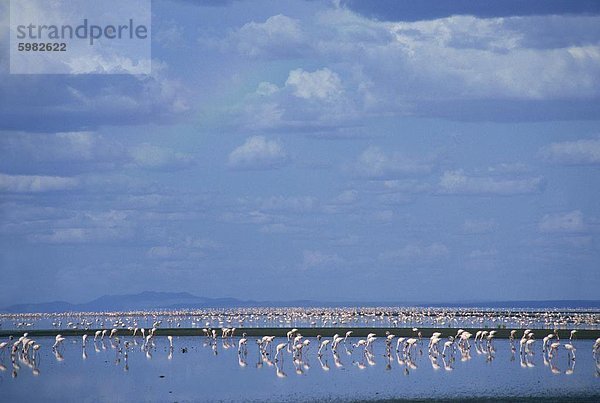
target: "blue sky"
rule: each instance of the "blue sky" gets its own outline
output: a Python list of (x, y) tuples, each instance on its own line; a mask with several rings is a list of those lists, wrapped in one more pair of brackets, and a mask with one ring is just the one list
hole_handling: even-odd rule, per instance
[(427, 7), (411, 7), (407, 2), (327, 1), (153, 1), (152, 5), (152, 75), (9, 75), (7, 1), (0, 3), (0, 221), (0, 267), (3, 283), (0, 304), (61, 299), (80, 303), (104, 294), (150, 291), (187, 291), (201, 296), (280, 300), (448, 301), (494, 299), (598, 299), (600, 286), (600, 6), (594, 2), (427, 2)]

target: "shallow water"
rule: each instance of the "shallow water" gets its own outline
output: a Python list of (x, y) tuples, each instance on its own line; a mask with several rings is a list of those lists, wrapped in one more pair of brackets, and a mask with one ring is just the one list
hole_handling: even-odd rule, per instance
[(29, 329), (44, 329), (138, 327), (150, 328), (157, 321), (161, 321), (164, 327), (202, 328), (207, 327), (217, 328), (226, 327), (361, 327), (426, 327), (447, 328), (460, 327), (493, 328), (505, 327), (509, 328), (586, 329), (600, 329), (600, 311), (584, 309), (566, 311), (556, 310), (545, 311), (522, 309), (505, 310), (507, 309), (415, 308), (380, 307), (374, 308), (251, 308), (209, 309), (186, 311), (155, 311), (128, 313), (109, 312), (97, 313), (16, 314), (0, 314), (0, 330), (19, 329), (25, 331)]
[[(175, 337), (172, 351), (166, 337), (156, 337), (153, 346), (144, 351), (141, 337), (134, 338), (121, 336), (118, 345), (114, 339), (95, 343), (88, 338), (85, 354), (79, 337), (67, 338), (56, 355), (52, 350), (53, 338), (39, 338), (40, 350), (34, 364), (17, 359), (18, 370), (11, 362), (9, 352), (4, 352), (0, 357), (4, 370), (0, 372), (0, 390), (2, 401), (177, 401), (254, 400), (258, 401), (339, 400), (402, 398), (531, 397), (582, 397), (591, 401), (600, 399), (600, 364), (592, 356), (592, 340), (576, 340), (577, 356), (573, 362), (562, 347), (549, 363), (544, 357), (539, 340), (533, 355), (520, 356), (518, 344), (513, 354), (508, 340), (494, 340), (494, 351), (490, 353), (482, 343), (480, 349), (471, 342), (470, 356), (463, 356), (460, 351), (433, 360), (428, 354), (426, 340), (412, 352), (411, 358), (395, 352), (395, 342), (391, 357), (385, 357), (385, 342), (379, 338), (374, 344), (372, 355), (365, 354), (362, 347), (351, 347), (358, 340), (349, 338), (346, 344), (340, 344), (336, 357), (329, 348), (320, 359), (317, 355), (317, 339), (312, 337), (310, 346), (302, 354), (302, 358), (294, 360), (291, 352), (284, 348), (278, 363), (273, 358), (276, 345), (287, 340), (274, 339), (272, 352), (262, 356), (254, 339), (248, 340), (247, 355), (237, 353), (239, 338), (210, 340), (205, 337)], [(131, 343), (126, 358), (123, 347), (126, 340)]]

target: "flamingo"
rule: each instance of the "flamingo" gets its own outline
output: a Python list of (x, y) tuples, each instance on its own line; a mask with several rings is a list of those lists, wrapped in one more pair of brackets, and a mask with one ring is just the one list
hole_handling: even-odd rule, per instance
[(6, 347), (9, 343), (7, 342), (1, 342), (0, 345), (0, 352), (4, 352)]
[(278, 357), (279, 353), (280, 355), (281, 350), (285, 349), (285, 348), (287, 345), (287, 343), (281, 343), (276, 346), (275, 362), (276, 361), (277, 363)]
[(356, 348), (360, 346), (366, 346), (367, 342), (367, 340), (363, 339), (359, 339), (357, 343), (352, 346), (355, 348)]
[(548, 354), (549, 358), (551, 359), (561, 344), (558, 341), (551, 344), (550, 347)]
[(371, 334), (369, 334), (367, 338), (367, 342), (366, 344), (365, 349), (369, 348), (372, 344), (377, 338), (372, 332)]
[(527, 340), (525, 347), (525, 352), (531, 354), (533, 354), (532, 347), (536, 340), (531, 338), (532, 339)]
[(57, 349), (58, 347), (65, 339), (65, 338), (61, 336), (63, 335), (57, 334), (55, 338), (55, 342), (52, 347), (53, 349)]
[(444, 347), (442, 351), (442, 357), (445, 357), (445, 352), (447, 348), (451, 348), (453, 345), (453, 341), (449, 340), (444, 343)]
[(410, 357), (411, 353), (411, 350), (418, 340), (415, 338), (410, 338), (406, 340), (404, 351), (406, 354), (407, 352)]
[(291, 330), (287, 332), (287, 336), (288, 342), (291, 340), (294, 335), (298, 330), (299, 329), (294, 328), (292, 329)]
[(243, 333), (242, 338), (239, 340), (238, 345), (238, 353), (241, 354), (242, 352), (242, 348), (244, 348), (244, 351), (247, 347), (247, 342), (246, 333)]
[(554, 335), (555, 334), (551, 333), (549, 334), (543, 338), (543, 346), (542, 350), (544, 353), (547, 349), (547, 345), (549, 342), (554, 336)]
[(575, 354), (576, 348), (570, 343), (568, 343), (564, 345), (565, 349), (568, 351), (570, 356), (572, 356), (571, 360), (575, 360)]
[(438, 351), (438, 343), (439, 343), (441, 339), (439, 337), (435, 337), (437, 338), (430, 339), (430, 344), (428, 349), (430, 353), (434, 351), (437, 353)]
[(400, 337), (397, 339), (396, 352), (399, 352), (400, 350), (400, 346), (403, 341), (404, 343), (405, 337)]
[(327, 346), (330, 342), (330, 340), (328, 339), (326, 339), (322, 341), (318, 350), (318, 351), (317, 355), (319, 356), (323, 355), (321, 353), (322, 349), (326, 348), (325, 349), (326, 351), (327, 347)]
[(597, 338), (593, 346), (593, 354), (596, 355), (600, 349), (600, 338)]

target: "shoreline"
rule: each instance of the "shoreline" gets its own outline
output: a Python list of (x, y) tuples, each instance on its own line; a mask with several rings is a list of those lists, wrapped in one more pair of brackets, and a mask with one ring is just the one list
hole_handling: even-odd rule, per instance
[[(351, 337), (365, 337), (370, 333), (374, 333), (378, 337), (386, 337), (386, 331), (399, 337), (417, 337), (417, 333), (408, 327), (297, 327), (298, 332), (306, 337), (315, 337), (319, 335), (326, 337), (332, 337), (335, 333), (343, 337), (347, 331), (353, 331)], [(99, 329), (20, 329), (0, 330), (0, 338), (12, 336), (19, 337), (26, 333), (31, 337), (53, 337), (59, 334), (66, 337), (71, 336), (94, 335), (96, 331), (109, 330), (113, 328)], [(456, 335), (459, 329), (472, 333), (474, 338), (477, 331), (496, 331), (494, 339), (509, 339), (511, 328), (496, 329), (490, 328), (472, 328), (468, 327), (440, 328), (425, 327), (418, 329), (422, 338), (429, 338), (435, 332), (442, 332), (442, 338)], [(244, 332), (248, 336), (263, 336), (267, 335), (279, 337), (286, 337), (287, 333), (293, 327), (245, 327), (235, 329), (234, 337), (240, 337)], [(206, 336), (201, 328), (156, 328), (155, 336)], [(594, 340), (600, 336), (600, 330), (582, 329), (577, 329), (576, 340)], [(538, 328), (530, 328), (538, 340), (550, 333), (554, 333), (552, 329)], [(569, 339), (571, 329), (557, 329), (560, 339)], [(116, 336), (132, 336), (132, 331), (128, 329), (118, 329)], [(525, 328), (516, 328), (515, 341), (521, 337)], [(221, 338), (221, 328), (215, 328), (217, 332), (217, 338)]]

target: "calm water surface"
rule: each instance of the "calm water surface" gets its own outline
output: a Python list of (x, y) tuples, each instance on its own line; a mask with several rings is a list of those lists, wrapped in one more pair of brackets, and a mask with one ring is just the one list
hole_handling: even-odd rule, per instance
[(29, 329), (112, 328), (152, 327), (155, 322), (160, 321), (163, 327), (201, 328), (242, 327), (425, 327), (447, 328), (460, 327), (495, 328), (504, 327), (510, 328), (585, 329), (600, 329), (600, 310), (580, 309), (566, 311), (556, 310), (543, 311), (523, 309), (433, 308), (414, 308), (378, 307), (376, 308), (249, 308), (209, 309), (186, 311), (167, 311), (122, 313), (118, 312), (89, 313), (25, 314), (0, 314), (0, 330), (19, 329), (25, 331)]
[[(156, 337), (152, 347), (142, 350), (142, 339), (125, 336), (118, 343), (105, 337), (104, 343), (88, 339), (85, 351), (79, 337), (67, 338), (56, 354), (52, 350), (53, 338), (37, 338), (41, 347), (34, 363), (18, 359), (14, 368), (7, 350), (0, 355), (0, 401), (17, 402), (79, 401), (87, 402), (102, 401), (264, 401), (351, 400), (397, 398), (536, 397), (582, 397), (589, 401), (600, 401), (600, 364), (592, 355), (592, 340), (576, 340), (576, 361), (569, 358), (562, 347), (550, 362), (544, 356), (539, 339), (533, 355), (520, 355), (518, 344), (513, 354), (508, 340), (495, 340), (493, 351), (473, 344), (467, 356), (458, 351), (436, 359), (428, 355), (426, 339), (413, 352), (410, 358), (395, 352), (395, 344), (390, 358), (385, 355), (386, 345), (381, 338), (374, 343), (372, 354), (365, 354), (362, 347), (351, 347), (358, 340), (349, 338), (346, 344), (340, 344), (337, 356), (328, 348), (320, 359), (317, 355), (318, 342), (314, 337), (301, 359), (294, 359), (291, 352), (284, 348), (278, 363), (273, 359), (276, 345), (287, 339), (274, 339), (272, 352), (265, 356), (260, 353), (254, 338), (248, 340), (247, 354), (238, 354), (239, 338), (210, 340), (205, 337), (175, 337), (172, 351), (166, 337)], [(130, 343), (126, 359), (123, 346), (126, 340)]]

